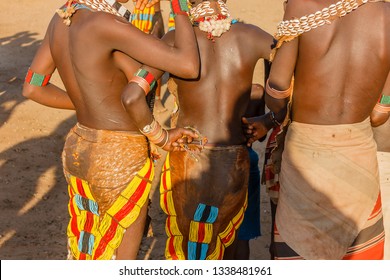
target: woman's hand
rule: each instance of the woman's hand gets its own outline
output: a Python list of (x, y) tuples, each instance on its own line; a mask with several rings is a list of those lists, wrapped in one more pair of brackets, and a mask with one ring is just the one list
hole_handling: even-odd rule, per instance
[(161, 1), (159, 0), (136, 0), (135, 7), (138, 9), (142, 10), (146, 7), (150, 7), (154, 5), (159, 2)]
[(247, 146), (251, 146), (254, 142), (260, 139), (267, 134), (268, 130), (265, 124), (265, 115), (261, 115), (263, 116), (257, 117), (248, 118), (244, 117), (242, 119), (242, 124), (244, 133), (247, 139)]
[(183, 147), (187, 144), (189, 144), (194, 140), (192, 139), (197, 138), (199, 137), (194, 130), (189, 129), (185, 128), (176, 128), (168, 130), (168, 138), (167, 142), (162, 148), (167, 151), (183, 151), (187, 150)]

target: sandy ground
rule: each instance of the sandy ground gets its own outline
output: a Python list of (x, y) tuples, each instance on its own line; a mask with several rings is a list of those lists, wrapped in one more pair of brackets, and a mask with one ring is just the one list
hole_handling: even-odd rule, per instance
[[(25, 260), (36, 259), (41, 260), (64, 259), (66, 255), (66, 228), (68, 219), (67, 206), (67, 189), (61, 166), (60, 156), (66, 134), (76, 121), (74, 112), (48, 108), (25, 99), (21, 94), (25, 74), (34, 54), (44, 35), (46, 27), (54, 12), (64, 1), (50, 0), (15, 0), (11, 3), (0, 1), (0, 22), (0, 260)], [(274, 33), (277, 23), (282, 17), (282, 0), (242, 0), (238, 1), (229, 1), (230, 12), (234, 17), (259, 26), (270, 33)], [(152, 203), (150, 214), (152, 218), (152, 235), (144, 238), (140, 250), (139, 259), (149, 259), (158, 260), (163, 259), (165, 242), (164, 223), (165, 217), (158, 205), (158, 191), (154, 192), (159, 179), (157, 175), (151, 194)], [(262, 187), (261, 209), (262, 237), (251, 241), (251, 259), (269, 259), (268, 247), (269, 245), (270, 213), (267, 195)], [(155, 111), (160, 121), (167, 121), (172, 103), (172, 97), (164, 94), (164, 105), (168, 110), (164, 112)], [(260, 66), (254, 77), (254, 82), (262, 83), (262, 72)], [(254, 147), (262, 157), (265, 144), (258, 144)], [(163, 14), (168, 14), (168, 2), (162, 2)], [(62, 85), (56, 73), (52, 78), (52, 83)], [(161, 160), (156, 167), (161, 167)]]

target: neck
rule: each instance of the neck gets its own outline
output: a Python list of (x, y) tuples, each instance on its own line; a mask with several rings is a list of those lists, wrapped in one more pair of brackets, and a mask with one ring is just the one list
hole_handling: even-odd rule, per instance
[(194, 26), (198, 26), (200, 30), (206, 32), (208, 39), (214, 42), (216, 37), (221, 37), (225, 32), (229, 31), (232, 23), (236, 23), (238, 21), (230, 19), (230, 14), (226, 5), (222, 0), (216, 2), (205, 1), (199, 4), (192, 9), (191, 8), (191, 13), (192, 21)]

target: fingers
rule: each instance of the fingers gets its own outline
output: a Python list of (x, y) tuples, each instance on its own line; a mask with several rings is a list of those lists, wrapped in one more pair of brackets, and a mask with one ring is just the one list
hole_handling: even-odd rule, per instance
[(256, 140), (252, 137), (251, 137), (247, 139), (247, 145), (248, 147), (252, 146), (252, 145)]
[(188, 129), (181, 129), (181, 131), (180, 131), (183, 136), (188, 138), (189, 139), (196, 138), (200, 137), (192, 130)]
[(243, 129), (245, 134), (250, 135), (251, 135), (256, 131), (252, 128), (244, 127), (244, 129)]
[(177, 142), (172, 142), (171, 145), (173, 147), (180, 147), (180, 144)]
[(167, 143), (164, 148), (164, 150), (177, 151), (186, 151), (185, 146), (186, 148), (186, 145), (191, 143), (197, 145), (203, 146), (207, 143), (207, 139), (203, 137), (202, 139), (200, 135), (198, 135), (195, 130), (184, 128), (174, 128), (168, 130), (169, 135), (169, 139)]
[(142, 10), (146, 7), (150, 7), (151, 6), (151, 2), (148, 1), (150, 0), (136, 0), (135, 7), (140, 10)]
[(174, 143), (177, 143), (178, 145), (181, 144), (185, 144), (189, 142), (187, 137), (180, 137), (182, 138), (178, 138)]
[(140, 9), (141, 9), (142, 5), (144, 9), (145, 6), (147, 1), (143, 0), (136, 0), (135, 7), (135, 8)]
[(248, 122), (250, 121), (246, 118), (244, 117), (242, 117), (242, 125), (244, 128), (245, 129), (253, 130), (254, 127), (252, 122)]
[(250, 123), (249, 122), (247, 118), (243, 117), (242, 118), (242, 125), (244, 133), (248, 139), (249, 138), (252, 137), (255, 132), (254, 126)]
[[(184, 142), (189, 143), (193, 142), (193, 137), (187, 135), (185, 138), (186, 141)], [(182, 138), (183, 140), (185, 139), (183, 138)]]
[(159, 0), (150, 0), (148, 4), (147, 3), (146, 7), (150, 7), (154, 5), (159, 2), (161, 1)]
[(138, 9), (142, 10), (146, 7), (148, 7), (148, 8), (154, 5), (159, 2), (161, 1), (159, 0), (136, 0), (135, 8), (136, 7)]

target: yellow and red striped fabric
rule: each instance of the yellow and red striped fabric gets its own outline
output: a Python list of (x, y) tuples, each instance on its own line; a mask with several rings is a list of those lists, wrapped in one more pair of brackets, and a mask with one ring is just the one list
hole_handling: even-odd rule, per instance
[[(190, 259), (191, 255), (186, 257), (182, 246), (188, 246), (188, 251), (191, 252), (191, 248), (194, 243), (201, 245), (203, 250), (201, 254), (203, 259), (212, 260), (219, 260), (223, 259), (225, 248), (231, 245), (235, 239), (237, 231), (243, 220), (245, 210), (247, 206), (247, 198), (243, 206), (233, 218), (225, 229), (217, 235), (216, 241), (212, 241), (213, 229), (213, 224), (217, 217), (208, 219), (210, 221), (200, 221), (194, 217), (194, 219), (190, 223), (190, 232), (188, 237), (184, 238), (179, 228), (177, 221), (177, 216), (172, 195), (171, 170), (169, 160), (169, 153), (167, 153), (166, 159), (162, 169), (160, 185), (160, 205), (163, 211), (167, 214), (166, 225), (166, 230), (167, 238), (165, 255), (166, 259), (173, 260), (181, 260)], [(212, 242), (216, 242), (216, 246), (214, 251), (207, 255), (208, 244)], [(216, 208), (211, 206), (215, 213), (218, 212)], [(183, 244), (185, 239), (188, 240), (188, 244)], [(208, 207), (204, 205), (199, 204), (199, 206)]]
[(149, 35), (152, 30), (153, 24), (152, 24), (154, 13), (155, 15), (155, 9), (153, 5), (152, 7), (148, 8), (146, 7), (142, 10), (134, 8), (134, 9), (131, 15), (131, 23), (140, 30)]
[(67, 232), (68, 236), (69, 258), (74, 259), (88, 260), (97, 259), (113, 259), (115, 251), (121, 243), (125, 230), (138, 218), (141, 208), (147, 203), (154, 174), (154, 167), (152, 161), (148, 158), (144, 166), (121, 193), (111, 207), (104, 213), (99, 213), (98, 209), (98, 205), (95, 200), (88, 182), (70, 175), (68, 189), (70, 198), (68, 207), (71, 218), (69, 223)]

